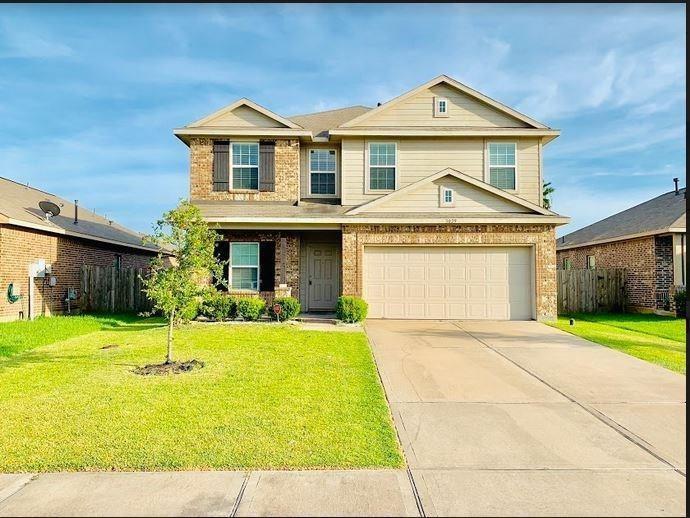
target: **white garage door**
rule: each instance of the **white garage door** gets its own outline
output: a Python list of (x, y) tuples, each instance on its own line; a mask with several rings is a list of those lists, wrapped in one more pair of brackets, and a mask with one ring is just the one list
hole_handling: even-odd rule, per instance
[(372, 247), (366, 246), (364, 254), (364, 298), (369, 304), (369, 318), (428, 319), (479, 319), (524, 320), (532, 318), (531, 248), (527, 247), (495, 247), (441, 246), (437, 247), (393, 246)]

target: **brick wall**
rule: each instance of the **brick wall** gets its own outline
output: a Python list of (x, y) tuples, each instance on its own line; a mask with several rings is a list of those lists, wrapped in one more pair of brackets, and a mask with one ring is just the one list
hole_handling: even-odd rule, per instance
[(190, 142), (190, 195), (191, 199), (216, 200), (282, 201), (298, 202), (300, 190), (300, 162), (299, 139), (276, 139), (275, 154), (275, 192), (269, 192), (249, 191), (245, 190), (217, 192), (213, 190), (213, 140), (209, 138), (192, 138)]
[(536, 310), (538, 320), (548, 320), (556, 318), (556, 260), (554, 226), (550, 225), (344, 225), (342, 237), (342, 273), (343, 293), (361, 296), (363, 289), (362, 270), (364, 246), (378, 244), (437, 244), (535, 245), (535, 259)]
[[(655, 242), (654, 236), (608, 243), (560, 251), (557, 252), (558, 268), (563, 268), (564, 259), (571, 259), (573, 269), (582, 269), (586, 267), (586, 255), (594, 255), (596, 268), (626, 268), (626, 292), (628, 305), (633, 308), (639, 308), (656, 309), (656, 282), (655, 277), (656, 265)], [(671, 262), (671, 278), (672, 276), (672, 260)]]
[[(260, 231), (226, 230), (221, 232), (223, 239), (232, 242), (252, 242), (273, 241), (275, 244), (275, 288), (281, 283), (281, 269), (280, 265), (283, 260), (281, 256), (281, 238), (286, 238), (286, 257), (284, 258), (286, 267), (286, 283), (291, 289), (291, 296), (299, 299), (300, 284), (299, 281), (300, 270), (299, 266), (300, 250), (300, 236), (298, 232), (290, 231)], [(261, 296), (269, 302), (272, 300), (272, 293), (262, 293)]]
[(673, 262), (673, 238), (670, 234), (669, 236), (656, 236), (654, 240), (655, 250), (655, 265), (654, 269), (656, 298), (656, 309), (665, 310), (669, 310), (674, 309), (674, 305), (670, 295), (670, 289), (673, 284), (674, 275)]
[[(65, 297), (67, 288), (74, 287), (80, 295), (80, 271), (82, 264), (109, 266), (114, 263), (116, 255), (122, 255), (122, 267), (146, 267), (153, 254), (135, 253), (131, 249), (76, 238), (66, 237), (18, 227), (1, 225), (0, 233), (0, 320), (12, 320), (18, 318), (21, 310), (28, 317), (28, 298), (29, 290), (28, 271), (29, 265), (39, 259), (43, 259), (52, 266), (52, 273), (57, 279), (57, 285), (52, 288), (44, 284), (42, 279), (34, 280), (34, 315), (60, 313), (66, 310)], [(7, 290), (9, 283), (15, 283), (23, 298), (11, 305), (7, 299)]]

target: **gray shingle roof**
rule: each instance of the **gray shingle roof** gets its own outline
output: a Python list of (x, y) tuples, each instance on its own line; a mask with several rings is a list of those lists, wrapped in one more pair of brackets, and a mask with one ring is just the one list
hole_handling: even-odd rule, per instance
[[(74, 224), (75, 207), (73, 203), (50, 193), (0, 177), (0, 222), (3, 215), (19, 224), (45, 231), (66, 234), (71, 236), (110, 242), (124, 246), (132, 246), (157, 251), (156, 247), (143, 243), (142, 235), (119, 224), (84, 208), (80, 206), (78, 212), (78, 224)], [(58, 205), (61, 210), (60, 215), (46, 219), (38, 204), (45, 200), (50, 201)]]
[(653, 234), (666, 232), (670, 229), (681, 229), (685, 232), (686, 224), (686, 201), (685, 197), (686, 189), (682, 188), (677, 196), (674, 190), (606, 218), (562, 237), (557, 240), (557, 249), (568, 248), (594, 242), (605, 242), (639, 234)]
[(353, 106), (344, 108), (313, 113), (291, 116), (289, 119), (304, 128), (311, 131), (315, 137), (323, 137), (327, 136), (328, 131), (337, 127), (371, 110), (372, 108), (361, 106)]

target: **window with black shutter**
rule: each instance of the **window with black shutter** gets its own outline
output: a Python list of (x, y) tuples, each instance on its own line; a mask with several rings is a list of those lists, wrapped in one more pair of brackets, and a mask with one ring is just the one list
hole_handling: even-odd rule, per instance
[(260, 291), (275, 291), (275, 264), (276, 260), (275, 253), (275, 242), (273, 241), (260, 242), (260, 256), (259, 260), (260, 270), (260, 282), (259, 286)]
[(229, 141), (214, 141), (213, 146), (213, 191), (229, 191), (229, 174), (230, 170), (229, 161)]
[(213, 283), (218, 290), (224, 291), (228, 291), (228, 284), (229, 274), (228, 270), (229, 266), (228, 264), (229, 254), (229, 241), (216, 241), (214, 245), (214, 255), (216, 259), (224, 263), (223, 266), (223, 282), (219, 282), (214, 276)]

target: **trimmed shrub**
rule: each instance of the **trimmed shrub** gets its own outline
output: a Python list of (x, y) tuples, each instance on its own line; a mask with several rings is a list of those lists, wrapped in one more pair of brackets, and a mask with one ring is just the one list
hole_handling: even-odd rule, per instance
[(221, 292), (210, 290), (204, 297), (200, 309), (200, 315), (216, 321), (220, 321), (237, 318), (237, 303), (234, 298)]
[(673, 294), (673, 298), (675, 303), (676, 317), (686, 318), (687, 314), (686, 312), (687, 296), (686, 290), (680, 288)]
[(265, 300), (258, 298), (241, 298), (237, 300), (237, 314), (244, 320), (253, 321), (258, 320), (265, 311), (266, 307)]
[(274, 314), (273, 306), (277, 304), (283, 309), (279, 316), (280, 321), (293, 320), (301, 311), (301, 306), (298, 300), (293, 297), (283, 297), (281, 298), (276, 298), (273, 304), (269, 308), (269, 313), (272, 319), (276, 320), (277, 318), (275, 312)]
[(337, 302), (336, 309), (336, 317), (344, 322), (350, 323), (361, 322), (366, 318), (368, 311), (368, 305), (364, 300), (359, 297), (353, 296), (340, 296)]

